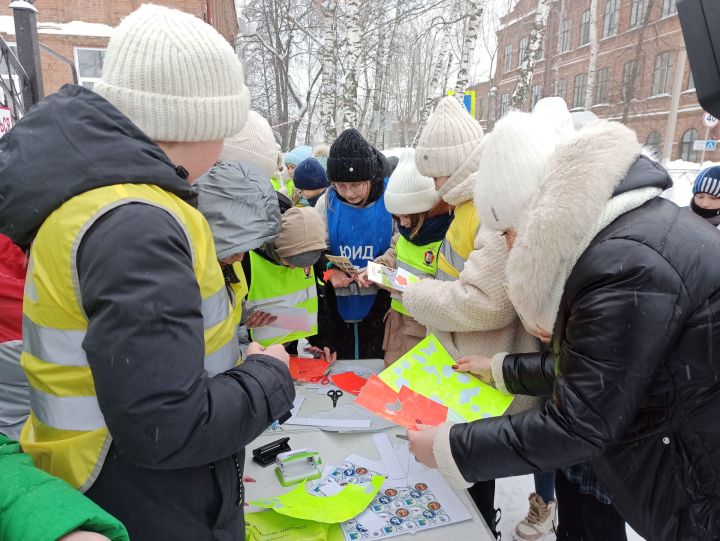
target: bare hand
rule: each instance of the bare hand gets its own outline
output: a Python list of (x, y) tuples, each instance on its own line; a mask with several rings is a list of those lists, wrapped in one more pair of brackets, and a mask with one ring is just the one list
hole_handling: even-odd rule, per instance
[(370, 287), (373, 283), (368, 278), (368, 273), (367, 268), (361, 272), (355, 275), (355, 280), (361, 287), (365, 288)]
[(111, 541), (105, 536), (94, 532), (82, 531), (76, 531), (59, 538), (59, 541)]
[(273, 315), (265, 312), (257, 311), (250, 315), (245, 322), (245, 326), (249, 329), (257, 328), (269, 325), (273, 323), (277, 320), (277, 316), (273, 316)]
[(417, 460), (423, 464), (431, 468), (437, 468), (437, 463), (434, 455), (433, 446), (433, 442), (437, 427), (433, 427), (426, 425), (418, 425), (418, 430), (407, 430), (410, 451), (414, 454)]
[(308, 346), (304, 348), (304, 351), (311, 354), (317, 358), (321, 358), (327, 362), (334, 363), (337, 359), (337, 352), (331, 352), (330, 347), (325, 347), (324, 349), (314, 346)]
[(344, 288), (348, 287), (353, 281), (353, 279), (343, 272), (336, 269), (331, 271), (330, 277), (330, 281), (334, 288)]
[(256, 342), (252, 342), (247, 348), (246, 357), (248, 358), (253, 355), (264, 355), (272, 357), (280, 361), (289, 368), (289, 356), (284, 347), (279, 344), (274, 345), (264, 348)]
[(537, 325), (529, 332), (543, 343), (550, 343), (552, 337), (552, 333), (548, 332)]
[(491, 369), (492, 361), (490, 358), (477, 355), (472, 355), (461, 358), (453, 368), (456, 372), (468, 372), (476, 376), (483, 382), (494, 386), (494, 382)]

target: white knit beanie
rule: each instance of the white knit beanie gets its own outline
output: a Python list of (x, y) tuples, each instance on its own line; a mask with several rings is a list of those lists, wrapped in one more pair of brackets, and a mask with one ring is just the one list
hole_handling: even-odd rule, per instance
[(267, 120), (255, 111), (249, 111), (247, 122), (241, 131), (226, 140), (219, 159), (225, 161), (246, 161), (257, 165), (269, 178), (276, 172), (281, 161), (281, 156), (272, 129)]
[(400, 215), (408, 215), (427, 212), (438, 203), (439, 197), (435, 189), (433, 179), (421, 175), (415, 163), (415, 152), (411, 149), (403, 149), (396, 167), (390, 178), (384, 194), (384, 200), (386, 208), (391, 214)]
[(127, 16), (114, 31), (107, 48), (101, 80), (95, 84), (93, 90), (107, 99), (155, 142), (184, 142), (221, 140), (240, 131), (244, 124), (249, 110), (249, 93), (244, 83), (242, 66), (229, 43), (213, 28), (194, 16), (177, 10), (150, 4), (146, 4)]
[(461, 166), (482, 141), (484, 135), (482, 127), (466, 110), (454, 96), (447, 96), (438, 103), (437, 107), (428, 120), (427, 124), (418, 142), (416, 154), (416, 163), (419, 170), (423, 175), (430, 177), (452, 176)]
[(477, 173), (474, 197), (475, 207), (483, 227), (499, 231), (505, 231), (516, 226), (530, 198), (535, 192), (544, 173), (546, 165), (555, 148), (555, 139), (552, 127), (531, 114), (513, 111), (497, 122), (485, 145)]

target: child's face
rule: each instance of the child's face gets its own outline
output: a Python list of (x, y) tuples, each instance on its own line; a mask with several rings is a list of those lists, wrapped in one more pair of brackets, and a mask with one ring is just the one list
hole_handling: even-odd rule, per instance
[(715, 210), (720, 209), (720, 198), (706, 193), (699, 193), (694, 196), (696, 206), (701, 208), (709, 210)]
[(190, 142), (160, 142), (156, 143), (161, 147), (173, 164), (177, 167), (181, 166), (188, 171), (187, 183), (193, 184), (197, 179), (208, 171), (218, 159), (222, 150), (224, 143), (222, 139), (218, 141)]
[(349, 203), (355, 205), (360, 204), (368, 198), (370, 191), (370, 180), (359, 182), (335, 182), (334, 184), (335, 188), (339, 194), (341, 196)]
[(396, 215), (396, 217), (400, 225), (405, 228), (410, 228), (412, 225), (412, 223), (410, 215)]
[(435, 185), (435, 187), (436, 191), (441, 189), (444, 184), (445, 184), (450, 177), (448, 176), (442, 176), (440, 177), (435, 177), (433, 178)]
[(294, 178), (294, 172), (296, 168), (296, 165), (294, 164), (287, 164), (287, 169), (289, 178), (292, 179)]
[(325, 191), (325, 188), (318, 188), (320, 189), (310, 190), (300, 190), (301, 197), (305, 198), (309, 200), (319, 196)]

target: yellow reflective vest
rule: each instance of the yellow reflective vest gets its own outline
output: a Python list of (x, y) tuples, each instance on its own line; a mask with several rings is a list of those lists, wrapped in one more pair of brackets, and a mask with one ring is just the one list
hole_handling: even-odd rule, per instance
[(472, 200), (468, 200), (455, 208), (453, 220), (447, 232), (439, 253), (437, 274), (435, 279), (447, 281), (452, 281), (458, 278), (464, 267), (465, 262), (474, 248), (474, 243), (480, 223)]
[[(420, 278), (435, 278), (438, 267), (438, 253), (443, 243), (442, 240), (424, 245), (415, 245), (401, 235), (396, 244), (395, 249), (397, 261), (397, 268), (401, 268)], [(412, 317), (404, 307), (400, 296), (393, 295), (391, 302), (391, 308), (404, 315)]]
[(212, 234), (204, 217), (195, 209), (177, 197), (153, 185), (120, 184), (95, 189), (73, 197), (52, 213), (41, 226), (32, 245), (23, 306), (23, 334), (25, 350), (22, 356), (22, 365), (30, 384), (31, 414), (22, 431), (20, 440), (24, 450), (32, 456), (37, 466), (85, 492), (99, 475), (112, 439), (98, 403), (92, 374), (82, 345), (88, 326), (79, 289), (76, 254), (85, 233), (105, 212), (127, 203), (145, 203), (164, 209), (178, 222), (186, 233), (193, 257), (193, 269), (200, 289), (205, 332), (205, 368), (210, 377), (230, 369), (240, 361), (240, 352), (229, 298), (216, 256)]
[(309, 323), (309, 330), (295, 330), (273, 325), (251, 329), (251, 338), (265, 347), (276, 344), (283, 344), (317, 334), (317, 322), (318, 304), (315, 275), (312, 267), (306, 268), (291, 268), (275, 264), (252, 251), (249, 253), (251, 272), (250, 285), (245, 309), (248, 311), (260, 305), (277, 301), (277, 305), (272, 305), (267, 311), (271, 313), (284, 308), (302, 309), (304, 319)]

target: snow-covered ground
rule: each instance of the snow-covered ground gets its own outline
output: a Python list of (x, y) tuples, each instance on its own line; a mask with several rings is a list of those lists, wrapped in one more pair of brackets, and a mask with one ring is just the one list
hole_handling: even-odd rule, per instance
[[(496, 487), (495, 506), (502, 508), (502, 518), (500, 524), (500, 529), (503, 541), (512, 541), (515, 525), (524, 518), (528, 510), (528, 496), (533, 490), (533, 475), (515, 477), (496, 480)], [(627, 532), (629, 541), (643, 541), (643, 538), (636, 534), (628, 525)], [(554, 535), (545, 537), (545, 541), (551, 541), (555, 539)]]

